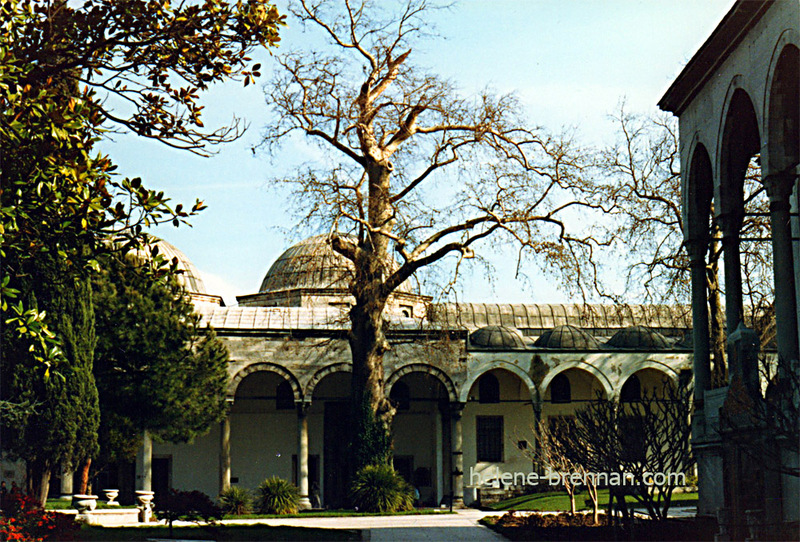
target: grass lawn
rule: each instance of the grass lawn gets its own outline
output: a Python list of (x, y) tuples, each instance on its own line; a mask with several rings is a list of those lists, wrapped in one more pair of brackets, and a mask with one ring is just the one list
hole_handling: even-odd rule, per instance
[(428, 508), (422, 508), (409, 511), (405, 511), (390, 513), (376, 513), (360, 512), (350, 509), (315, 511), (304, 512), (296, 514), (273, 515), (257, 514), (233, 515), (226, 515), (223, 519), (227, 520), (248, 519), (292, 518), (327, 517), (348, 517), (371, 516), (421, 515), (434, 514), (450, 514), (449, 510), (444, 510)]
[[(332, 541), (361, 541), (360, 531), (346, 530), (259, 525), (241, 526), (220, 525), (215, 527), (174, 527), (172, 536), (177, 539), (228, 541)], [(139, 527), (100, 527), (83, 525), (78, 536), (79, 541), (117, 542), (122, 541), (144, 541), (155, 538), (160, 539), (168, 539), (169, 529), (165, 526)]]
[[(502, 501), (488, 507), (493, 510), (520, 510), (543, 511), (570, 511), (570, 501), (566, 492), (548, 492), (522, 496)], [(672, 493), (672, 506), (692, 506), (697, 504), (699, 494), (694, 493)], [(575, 496), (577, 510), (585, 510), (590, 508), (584, 505), (584, 500), (589, 499), (588, 494), (584, 491)], [(607, 489), (598, 491), (599, 503), (601, 507), (608, 505), (609, 493)], [(627, 496), (625, 501), (636, 504), (636, 500), (631, 496)]]
[[(46, 510), (70, 510), (74, 509), (71, 503), (71, 499), (47, 499), (45, 507)], [(131, 508), (136, 508), (136, 505), (124, 506), (108, 506), (105, 502), (98, 500), (97, 503), (97, 509), (108, 509)]]

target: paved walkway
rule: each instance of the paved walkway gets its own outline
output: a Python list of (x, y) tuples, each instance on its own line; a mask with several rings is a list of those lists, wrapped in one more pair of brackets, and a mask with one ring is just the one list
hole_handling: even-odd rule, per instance
[[(235, 521), (242, 524), (261, 523), (259, 524), (362, 530), (365, 539), (375, 542), (432, 542), (447, 541), (470, 542), (498, 542), (506, 539), (478, 523), (479, 519), (487, 515), (498, 515), (498, 512), (490, 513), (473, 510), (462, 510), (452, 514), (435, 514), (400, 516), (321, 517), (247, 520)], [(233, 520), (224, 523), (234, 523)]]

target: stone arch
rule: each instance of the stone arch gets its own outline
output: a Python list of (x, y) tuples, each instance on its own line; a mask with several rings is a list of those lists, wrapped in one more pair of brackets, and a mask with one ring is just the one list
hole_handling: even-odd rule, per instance
[(682, 196), (683, 202), (685, 229), (684, 236), (686, 240), (697, 240), (701, 242), (706, 242), (709, 235), (709, 222), (714, 191), (713, 170), (710, 157), (707, 149), (696, 134), (691, 146), (688, 170)]
[(782, 172), (797, 165), (800, 160), (800, 86), (800, 36), (797, 31), (790, 29), (782, 33), (774, 49), (767, 74), (765, 89), (763, 118), (766, 125), (765, 135), (767, 156), (765, 162), (769, 175)]
[(600, 383), (607, 398), (612, 397), (613, 391), (613, 386), (607, 376), (601, 371), (587, 362), (582, 360), (568, 361), (570, 362), (561, 363), (547, 374), (540, 384), (539, 389), (540, 397), (544, 398), (548, 387), (555, 376), (571, 369), (581, 369), (593, 375)]
[(309, 400), (313, 399), (314, 390), (317, 385), (322, 379), (331, 374), (339, 372), (345, 372), (352, 373), (352, 363), (348, 362), (339, 362), (324, 367), (318, 370), (311, 378), (305, 386), (305, 395)]
[(761, 151), (762, 131), (751, 94), (745, 89), (742, 75), (736, 75), (731, 82), (725, 100), (720, 121), (716, 170), (719, 181), (715, 198), (719, 203), (715, 210), (718, 215), (733, 215), (740, 218), (737, 214), (743, 213), (743, 183), (750, 157)]
[(228, 386), (227, 394), (230, 401), (235, 397), (238, 386), (245, 377), (256, 372), (273, 372), (278, 374), (288, 381), (291, 386), (295, 401), (300, 401), (303, 397), (302, 390), (298, 380), (289, 370), (280, 365), (268, 362), (259, 362), (247, 366), (240, 370), (231, 380)]
[(536, 402), (537, 394), (537, 389), (530, 376), (525, 371), (515, 364), (506, 361), (496, 360), (481, 365), (477, 370), (475, 375), (464, 383), (458, 395), (460, 402), (466, 403), (468, 399), (469, 393), (472, 387), (483, 374), (494, 369), (504, 369), (518, 376), (528, 388), (531, 399)]
[(629, 377), (639, 371), (646, 369), (653, 369), (662, 372), (672, 381), (677, 382), (679, 378), (679, 372), (665, 363), (654, 360), (646, 360), (642, 361), (632, 362), (625, 365), (625, 369), (621, 374), (619, 379), (620, 385)]
[(399, 379), (408, 374), (416, 372), (428, 374), (437, 379), (443, 385), (447, 392), (450, 401), (455, 403), (458, 399), (458, 395), (455, 386), (449, 376), (443, 371), (435, 366), (423, 363), (412, 363), (403, 366), (395, 370), (386, 381), (385, 386), (385, 392), (388, 397), (392, 387)]

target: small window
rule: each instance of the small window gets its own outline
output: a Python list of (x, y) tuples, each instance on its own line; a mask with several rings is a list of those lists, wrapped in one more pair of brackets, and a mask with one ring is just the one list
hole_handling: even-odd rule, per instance
[(620, 418), (619, 425), (620, 435), (620, 439), (622, 446), (622, 459), (628, 461), (633, 461), (640, 462), (646, 460), (645, 429), (643, 418), (632, 416), (625, 416)]
[(276, 410), (290, 410), (295, 408), (294, 394), (290, 383), (285, 380), (278, 385), (276, 395)]
[(395, 408), (399, 411), (405, 411), (410, 410), (410, 388), (405, 382), (396, 382), (392, 387), (390, 394), (390, 399), (395, 403)]
[(552, 380), (550, 385), (551, 399), (552, 403), (571, 403), (571, 387), (569, 379), (565, 374), (562, 373), (555, 376)]
[(494, 375), (487, 373), (480, 377), (479, 384), (479, 403), (500, 403), (500, 396), (499, 381)]
[(504, 433), (502, 416), (476, 416), (477, 450), (477, 461), (482, 462), (503, 462), (503, 439)]
[(641, 384), (639, 378), (635, 375), (631, 375), (621, 389), (620, 398), (621, 402), (635, 402), (641, 400)]
[(413, 306), (409, 305), (400, 305), (401, 313), (404, 317), (408, 317), (410, 318), (414, 316)]

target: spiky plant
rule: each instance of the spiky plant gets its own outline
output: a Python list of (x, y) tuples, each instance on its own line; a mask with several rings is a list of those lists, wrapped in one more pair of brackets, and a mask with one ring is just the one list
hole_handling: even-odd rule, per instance
[(414, 500), (414, 490), (390, 465), (381, 464), (366, 466), (359, 471), (354, 478), (351, 488), (351, 503), (361, 511), (386, 513), (413, 509)]
[(249, 514), (252, 510), (253, 498), (252, 494), (248, 489), (236, 486), (232, 486), (220, 493), (219, 500), (219, 506), (226, 515), (240, 515)]
[(266, 478), (259, 486), (257, 490), (257, 506), (260, 513), (265, 514), (295, 514), (298, 510), (300, 497), (298, 488), (289, 482), (277, 477)]

